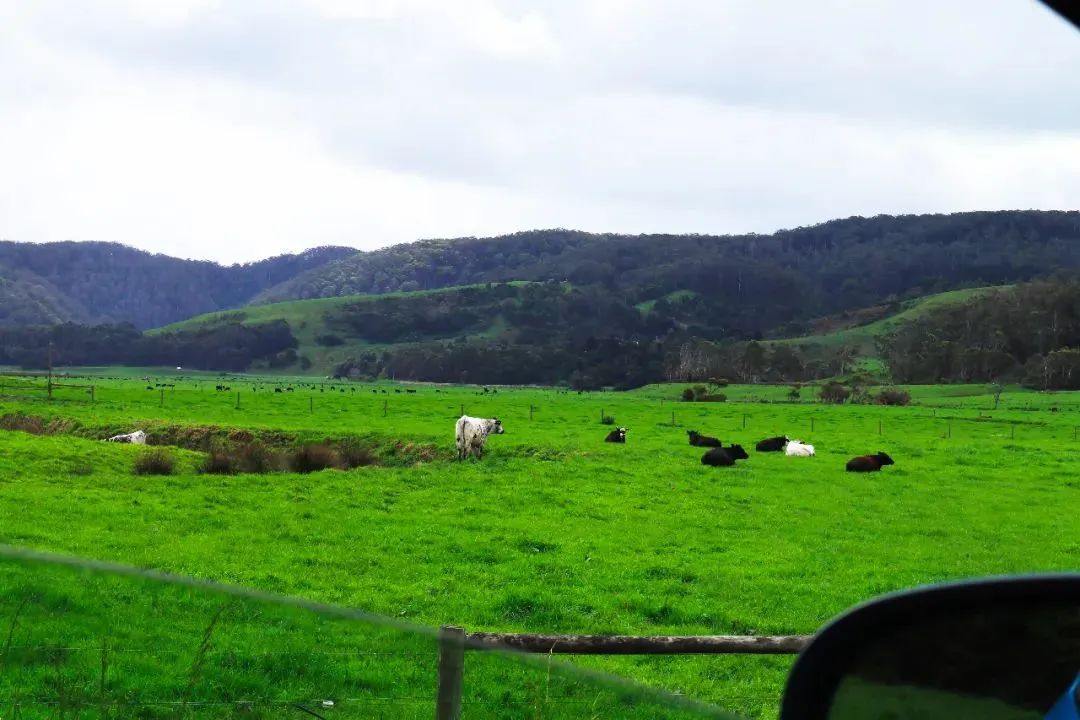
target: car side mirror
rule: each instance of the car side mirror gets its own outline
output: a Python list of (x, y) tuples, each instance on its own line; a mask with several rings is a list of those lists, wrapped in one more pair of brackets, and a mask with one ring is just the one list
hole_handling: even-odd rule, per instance
[(1080, 720), (1080, 574), (1054, 575), (991, 579), (941, 585), (890, 595), (849, 611), (820, 631), (800, 656), (790, 673), (782, 704), (780, 720)]

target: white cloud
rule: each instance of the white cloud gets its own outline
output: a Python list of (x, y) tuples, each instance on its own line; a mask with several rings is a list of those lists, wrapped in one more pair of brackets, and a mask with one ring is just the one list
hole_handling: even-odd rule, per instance
[(183, 256), (239, 261), (331, 242), (369, 248), (425, 237), (492, 234), (544, 226), (630, 232), (760, 232), (855, 214), (1007, 208), (1070, 208), (1080, 193), (1080, 37), (1034, 2), (818, 4), (721, 2), (602, 0), (577, 3), (299, 0), (272, 4), (205, 0), (165, 3), (107, 0), (74, 13), (60, 0), (0, 6), (0, 234), (18, 240), (103, 239)]

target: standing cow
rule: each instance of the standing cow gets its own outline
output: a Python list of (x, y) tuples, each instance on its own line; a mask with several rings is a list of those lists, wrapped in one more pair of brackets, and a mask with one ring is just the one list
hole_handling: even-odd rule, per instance
[(490, 434), (504, 434), (503, 426), (498, 418), (487, 419), (463, 416), (457, 420), (455, 428), (455, 437), (458, 456), (459, 461), (474, 453), (478, 459), (482, 459), (485, 442)]

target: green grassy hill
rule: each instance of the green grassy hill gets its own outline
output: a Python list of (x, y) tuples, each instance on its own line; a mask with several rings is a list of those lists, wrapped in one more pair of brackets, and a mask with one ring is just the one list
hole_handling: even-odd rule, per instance
[[(509, 291), (540, 283), (510, 282), (466, 285), (440, 289), (290, 301), (206, 314), (150, 331), (151, 334), (200, 330), (231, 323), (258, 325), (280, 320), (287, 322), (298, 342), (296, 362), (277, 367), (276, 371), (327, 374), (339, 364), (362, 352), (427, 342), (505, 338), (513, 342), (522, 328), (509, 321), (500, 311), (503, 302), (528, 303), (527, 299)], [(957, 290), (934, 294), (901, 303), (898, 311), (880, 318), (888, 309), (883, 306), (822, 320), (823, 325), (841, 328), (829, 332), (768, 341), (764, 344), (794, 344), (805, 358), (824, 358), (844, 346), (855, 348), (865, 370), (875, 371), (881, 368), (876, 356), (875, 337), (944, 305), (963, 302), (979, 295), (1012, 287), (997, 286)], [(466, 325), (456, 326), (435, 318), (464, 311), (474, 316)], [(695, 292), (675, 291), (662, 298), (670, 304), (694, 299)], [(384, 323), (393, 327), (372, 328), (378, 317), (393, 311), (395, 320)], [(872, 322), (849, 327), (841, 326), (863, 317), (879, 317)], [(649, 312), (656, 300), (637, 305), (638, 310)], [(269, 370), (264, 364), (253, 370)]]
[(899, 311), (870, 323), (841, 329), (826, 333), (774, 340), (769, 342), (795, 345), (806, 355), (813, 356), (835, 351), (843, 346), (855, 348), (860, 356), (866, 359), (873, 359), (876, 355), (875, 339), (902, 324), (913, 320), (942, 306), (965, 302), (975, 297), (996, 291), (1007, 290), (1014, 286), (1006, 285), (955, 290), (929, 295), (904, 302)]
[[(312, 365), (306, 371), (322, 373), (330, 371), (338, 364), (362, 351), (404, 344), (399, 342), (376, 342), (362, 336), (345, 322), (345, 317), (358, 306), (391, 300), (429, 300), (426, 306), (439, 305), (438, 296), (450, 296), (471, 290), (487, 290), (488, 284), (478, 284), (431, 290), (299, 300), (247, 307), (243, 309), (210, 313), (149, 331), (150, 334), (190, 331), (236, 322), (246, 325), (256, 325), (282, 320), (288, 323), (299, 344), (297, 355), (308, 359)], [(464, 334), (470, 337), (494, 338), (506, 333), (509, 327), (502, 315), (494, 314), (480, 327), (472, 327)], [(456, 338), (458, 333), (418, 332), (407, 343)], [(498, 286), (520, 287), (530, 284), (525, 282), (506, 282)], [(295, 365), (280, 369), (285, 372), (295, 372), (301, 369)], [(339, 340), (341, 344), (327, 344)]]

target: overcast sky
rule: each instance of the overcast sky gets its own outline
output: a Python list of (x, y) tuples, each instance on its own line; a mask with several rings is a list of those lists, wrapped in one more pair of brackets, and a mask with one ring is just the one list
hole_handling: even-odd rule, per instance
[(105, 0), (94, 2), (0, 0), (0, 238), (25, 241), (108, 240), (184, 257), (244, 261), (330, 243), (369, 249), (422, 238), (484, 235), (551, 227), (624, 232), (761, 233), (853, 215), (1017, 208), (1080, 208), (1080, 34), (1033, 0), (884, 0), (877, 2), (778, 0), (278, 0)]

